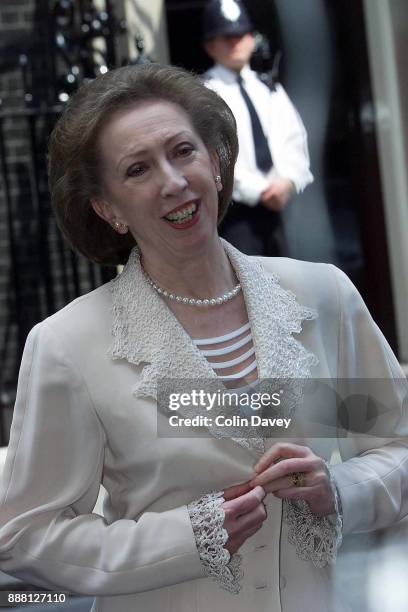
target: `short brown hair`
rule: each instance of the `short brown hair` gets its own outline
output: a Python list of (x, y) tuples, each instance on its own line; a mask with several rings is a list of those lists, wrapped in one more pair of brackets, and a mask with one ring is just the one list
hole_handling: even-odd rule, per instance
[(180, 68), (153, 63), (137, 66), (127, 66), (110, 71), (83, 85), (72, 98), (51, 134), (49, 146), (49, 184), (53, 206), (59, 227), (72, 247), (93, 261), (101, 264), (114, 265), (125, 263), (135, 242), (131, 234), (119, 235), (94, 212), (90, 200), (101, 195), (97, 142), (101, 130), (111, 116), (144, 100), (164, 100), (177, 104), (187, 112), (194, 127), (208, 149), (217, 152), (220, 162), (220, 172), (223, 188), (219, 193), (218, 222), (224, 217), (231, 198), (234, 167), (238, 151), (235, 119), (227, 104), (214, 92), (205, 86), (198, 77)]

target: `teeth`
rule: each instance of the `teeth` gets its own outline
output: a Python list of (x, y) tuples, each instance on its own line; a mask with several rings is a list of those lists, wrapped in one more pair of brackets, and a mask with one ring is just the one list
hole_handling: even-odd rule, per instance
[(167, 219), (174, 222), (189, 220), (192, 218), (192, 214), (196, 211), (197, 207), (198, 206), (194, 203), (193, 203), (183, 209), (178, 211), (174, 213), (171, 213), (165, 217)]
[(182, 224), (187, 222), (191, 220), (192, 218), (192, 214), (188, 215), (182, 219), (178, 220), (174, 220), (173, 223), (176, 224)]

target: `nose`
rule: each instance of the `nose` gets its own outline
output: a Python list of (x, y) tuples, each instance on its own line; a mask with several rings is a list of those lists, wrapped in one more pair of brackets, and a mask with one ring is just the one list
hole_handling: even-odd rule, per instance
[(227, 37), (228, 44), (233, 47), (234, 46), (238, 43), (239, 43), (242, 38), (242, 36), (236, 35), (232, 35)]
[(172, 164), (167, 162), (161, 168), (160, 176), (161, 184), (161, 196), (164, 198), (168, 198), (173, 196), (177, 196), (186, 188), (188, 183), (186, 178), (179, 168)]

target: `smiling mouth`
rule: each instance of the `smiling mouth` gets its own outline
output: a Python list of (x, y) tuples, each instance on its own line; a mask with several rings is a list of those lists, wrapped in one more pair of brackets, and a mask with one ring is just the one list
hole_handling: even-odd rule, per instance
[(173, 224), (177, 225), (181, 225), (187, 223), (192, 220), (197, 213), (200, 204), (197, 200), (197, 202), (192, 202), (180, 210), (175, 211), (170, 213), (163, 218)]

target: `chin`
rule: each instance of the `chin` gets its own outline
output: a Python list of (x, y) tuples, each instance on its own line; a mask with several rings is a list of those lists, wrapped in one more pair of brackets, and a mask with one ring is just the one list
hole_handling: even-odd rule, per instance
[(186, 252), (190, 252), (191, 254), (196, 256), (201, 254), (205, 254), (214, 245), (215, 239), (218, 235), (217, 228), (211, 230), (209, 228), (203, 231), (201, 230), (195, 233), (185, 237), (183, 241), (183, 248)]
[(238, 72), (242, 70), (244, 68), (245, 64), (245, 62), (235, 61), (237, 62), (231, 62), (230, 67), (233, 70)]

